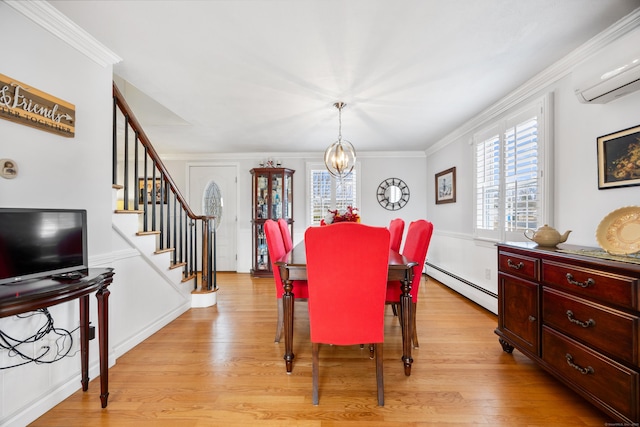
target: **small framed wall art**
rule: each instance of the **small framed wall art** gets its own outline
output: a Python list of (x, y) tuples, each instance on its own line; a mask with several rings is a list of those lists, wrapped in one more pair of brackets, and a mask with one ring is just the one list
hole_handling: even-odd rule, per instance
[(640, 185), (640, 125), (606, 135), (597, 138), (598, 168), (598, 189), (605, 189), (619, 187)]
[(148, 204), (152, 204), (154, 199), (154, 193), (155, 195), (155, 204), (166, 204), (168, 197), (168, 188), (166, 184), (163, 187), (161, 179), (157, 178), (155, 180), (155, 190), (154, 187), (154, 181), (151, 177), (146, 180), (146, 192), (145, 189), (145, 178), (139, 178), (138, 195), (138, 203), (144, 204), (146, 194), (146, 200)]
[(436, 204), (452, 203), (456, 202), (456, 166), (435, 174), (435, 199)]

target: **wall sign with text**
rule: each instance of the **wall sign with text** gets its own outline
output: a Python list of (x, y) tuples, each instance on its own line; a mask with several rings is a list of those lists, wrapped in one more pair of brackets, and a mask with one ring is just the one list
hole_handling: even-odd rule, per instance
[(0, 74), (0, 118), (5, 119), (63, 136), (73, 138), (75, 134), (75, 106), (69, 103), (31, 87), (7, 76)]

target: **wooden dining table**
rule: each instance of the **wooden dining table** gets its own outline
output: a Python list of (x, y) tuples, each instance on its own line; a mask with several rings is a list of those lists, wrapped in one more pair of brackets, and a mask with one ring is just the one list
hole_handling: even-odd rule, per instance
[[(294, 312), (294, 304), (295, 296), (292, 292), (294, 280), (307, 280), (306, 251), (304, 240), (293, 247), (293, 249), (280, 259), (275, 262), (280, 271), (284, 289), (282, 300), (284, 315), (284, 320), (285, 360), (287, 373), (291, 373), (294, 359), (293, 346)], [(414, 323), (413, 319), (415, 315), (410, 292), (413, 278), (413, 267), (418, 264), (390, 248), (388, 266), (388, 281), (398, 281), (402, 294), (400, 298), (400, 315), (402, 334), (403, 354), (401, 359), (404, 365), (405, 376), (410, 376), (412, 363), (411, 350)]]

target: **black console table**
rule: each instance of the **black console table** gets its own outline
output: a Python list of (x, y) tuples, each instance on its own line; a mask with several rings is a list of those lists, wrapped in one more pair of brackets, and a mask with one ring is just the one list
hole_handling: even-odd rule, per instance
[(70, 278), (45, 278), (4, 285), (0, 286), (0, 317), (6, 317), (52, 306), (79, 298), (80, 317), (81, 381), (83, 391), (87, 391), (89, 381), (88, 372), (89, 350), (89, 295), (95, 291), (98, 304), (98, 320), (101, 392), (100, 396), (102, 408), (107, 407), (108, 391), (108, 299), (110, 292), (107, 287), (112, 283), (114, 273), (112, 268), (93, 268), (85, 271), (86, 276), (78, 279)]

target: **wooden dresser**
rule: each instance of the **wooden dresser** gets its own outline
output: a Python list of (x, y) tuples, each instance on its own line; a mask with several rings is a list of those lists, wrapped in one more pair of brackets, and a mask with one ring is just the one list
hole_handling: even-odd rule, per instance
[[(516, 348), (614, 419), (626, 423), (640, 423), (639, 375), (640, 371), (640, 264), (607, 260), (591, 256), (562, 252), (553, 248), (540, 248), (531, 243), (500, 243), (498, 247), (498, 276), (499, 312), (498, 327), (495, 331), (504, 350), (510, 353)], [(592, 249), (560, 244), (559, 249), (578, 252)]]

